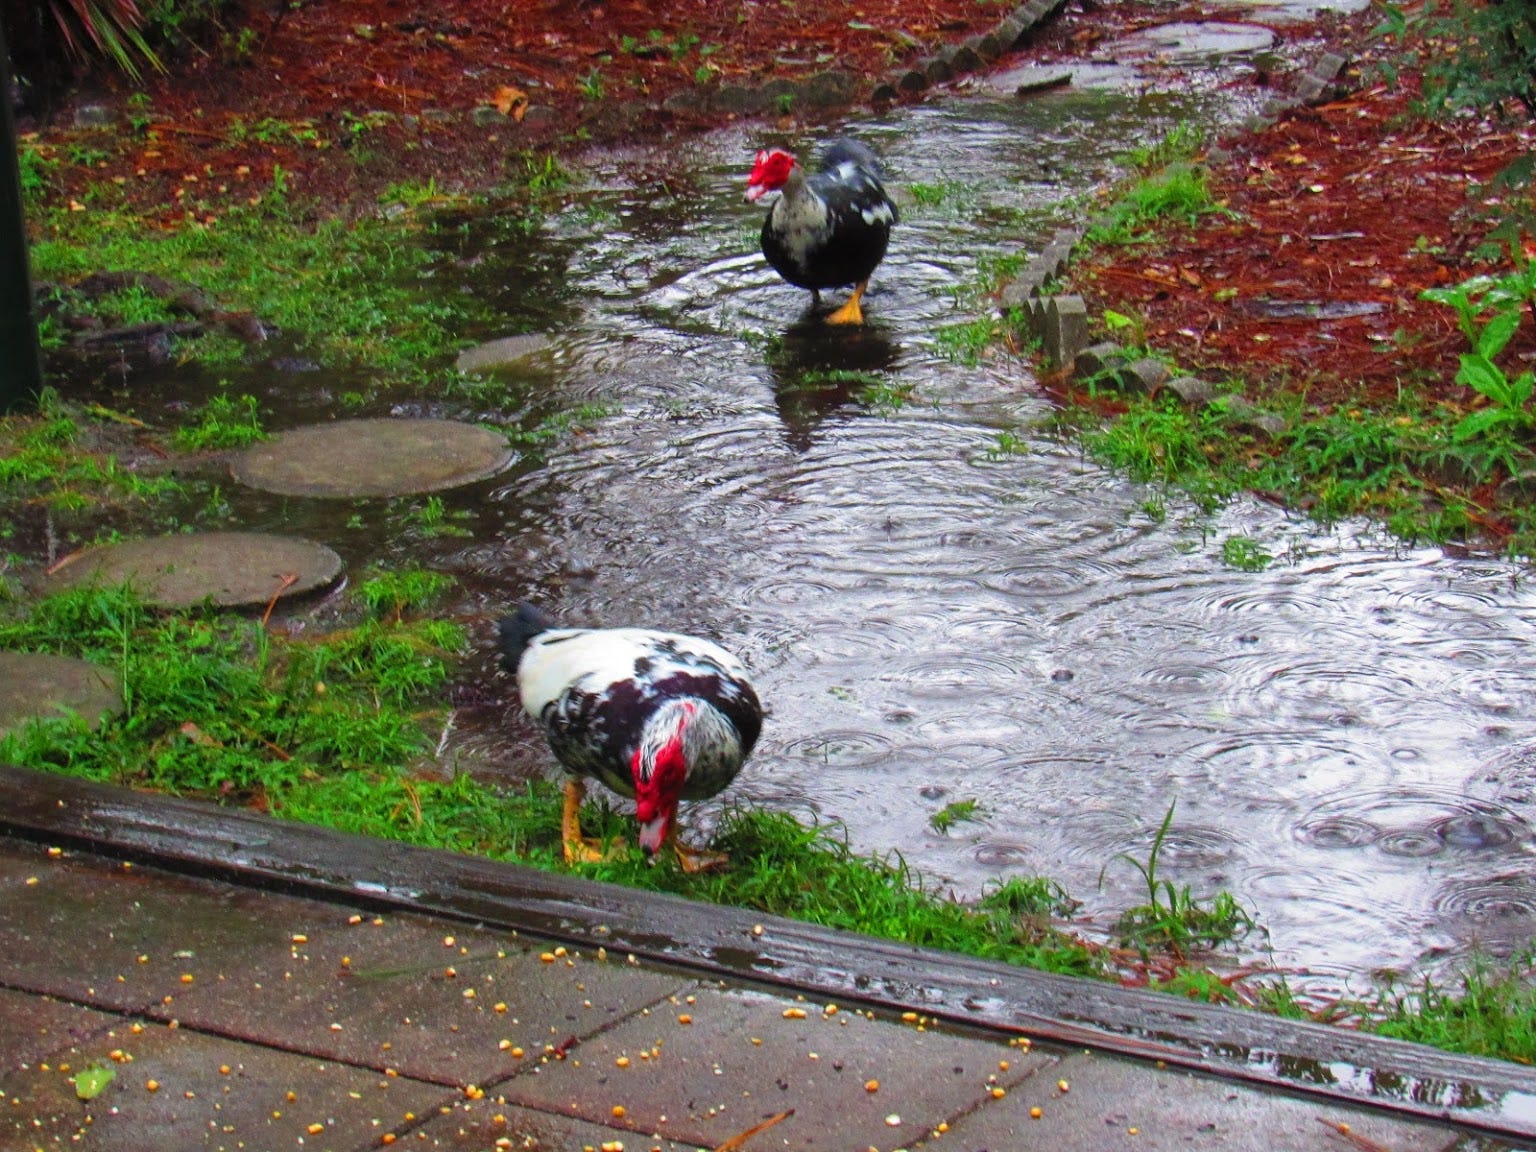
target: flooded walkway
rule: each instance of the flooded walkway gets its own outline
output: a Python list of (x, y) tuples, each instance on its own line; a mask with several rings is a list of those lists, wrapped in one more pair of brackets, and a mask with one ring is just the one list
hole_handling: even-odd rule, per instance
[[(970, 897), (1013, 875), (1047, 875), (1082, 902), (1085, 931), (1103, 931), (1146, 890), (1123, 856), (1146, 861), (1165, 813), (1175, 807), (1160, 874), (1200, 895), (1228, 889), (1271, 931), (1272, 958), (1337, 994), (1362, 974), (1513, 954), (1536, 933), (1530, 770), (1536, 751), (1536, 598), (1515, 566), (1404, 547), (1355, 522), (1328, 531), (1249, 498), (1213, 514), (1095, 466), (1050, 430), (1051, 407), (1019, 358), (998, 353), (983, 287), (993, 270), (1035, 249), (1117, 173), (1116, 158), (1184, 128), (1215, 130), (1248, 112), (1255, 88), (1192, 62), (1176, 90), (1109, 67), (1027, 100), (989, 88), (845, 125), (882, 155), (904, 215), (857, 332), (828, 331), (757, 254), (761, 210), (740, 203), (748, 160), (760, 144), (815, 145), (758, 127), (583, 157), (580, 189), (537, 227), (502, 207), (447, 214), (423, 235), (438, 257), (431, 289), (490, 301), (506, 323), (465, 336), (488, 340), (537, 331), (530, 355), (475, 385), (384, 385), (341, 373), (253, 370), (228, 386), (258, 396), (272, 432), (345, 418), (431, 416), (553, 433), (496, 477), (422, 499), (332, 500), (270, 495), (232, 483), (196, 492), (233, 527), (298, 535), (336, 549), (350, 571), (415, 564), (454, 575), (463, 594), (447, 611), (480, 624), (529, 597), (576, 625), (646, 624), (712, 637), (744, 656), (771, 714), (754, 758), (726, 797), (845, 825), (856, 851), (898, 854), (932, 885)], [(495, 673), (489, 624), (458, 687), (454, 726), (433, 769), (510, 783), (549, 766), (542, 743), (516, 720), (510, 682)], [(134, 382), (135, 405), (195, 403), (214, 384), (170, 371)], [(971, 800), (976, 818), (936, 829), (935, 815)]]

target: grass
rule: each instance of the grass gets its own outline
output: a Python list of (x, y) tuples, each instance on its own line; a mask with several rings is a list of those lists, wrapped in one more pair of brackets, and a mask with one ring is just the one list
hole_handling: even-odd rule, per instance
[(173, 446), (181, 451), (191, 452), (240, 448), (265, 439), (266, 435), (261, 422), (258, 402), (255, 397), (245, 394), (234, 396), (225, 393), (212, 396), (196, 415), (195, 421), (176, 430), (172, 437)]
[(1438, 983), (1426, 978), (1416, 988), (1400, 990), (1390, 986), (1381, 992), (1373, 1003), (1360, 1005), (1363, 1027), (1372, 1032), (1466, 1054), (1511, 1060), (1526, 1064), (1536, 1062), (1536, 953), (1526, 951), (1501, 968), (1484, 958), (1476, 959), (1449, 983)]
[(124, 712), (95, 734), (79, 723), (37, 723), (0, 740), (0, 760), (87, 778), (278, 807), (288, 787), (358, 772), (388, 775), (430, 751), (429, 724), (450, 674), (449, 657), (465, 648), (463, 629), (437, 621), (386, 621), (359, 609), (355, 626), (314, 640), (286, 640), (268, 633), (254, 620), (231, 615), (160, 614), (143, 607), (125, 588), (73, 591), (12, 612), (0, 624), (0, 647), (50, 652), (97, 661), (121, 674)]
[[(434, 187), (396, 186), (391, 204), (406, 209), (404, 215), (309, 220), (290, 197), (280, 168), (258, 202), (190, 212), (177, 227), (150, 228), (120, 204), (122, 195), (112, 184), (93, 188), (86, 211), (72, 211), (47, 197), (49, 174), (56, 161), (37, 148), (21, 153), (28, 214), (36, 238), (31, 250), (32, 271), (36, 279), (69, 282), (99, 270), (137, 271), (196, 285), (226, 309), (251, 312), (298, 340), (306, 351), (334, 365), (366, 366), (407, 379), (438, 372), (462, 344), (464, 331), (493, 324), (496, 318), (476, 294), (446, 291), (433, 274), (442, 259), (420, 235), (435, 225), (412, 212), (442, 202)], [(569, 187), (570, 176), (554, 157), (523, 152), (508, 161), (513, 183), (502, 191), (521, 220), (535, 225), (551, 199)], [(124, 289), (89, 305), (87, 309), (125, 323), (172, 320), (164, 302), (139, 289)], [(178, 355), (218, 367), (243, 358), (245, 346), (217, 332), (180, 344)], [(294, 124), (261, 121), (249, 129), (256, 135), (298, 132)]]
[[(1404, 540), (1442, 542), (1467, 537), (1486, 514), (1467, 487), (1445, 483), (1447, 475), (1485, 477), (1490, 463), (1452, 438), (1450, 422), (1406, 389), (1392, 408), (1347, 407), (1325, 412), (1303, 412), (1298, 401), (1280, 401), (1268, 410), (1284, 419), (1285, 429), (1276, 436), (1255, 434), (1241, 407), (1219, 399), (1203, 411), (1192, 411), (1172, 398), (1131, 397), (1120, 412), (1107, 416), (1083, 408), (1067, 409), (1057, 419), (1079, 435), (1092, 457), (1139, 480), (1182, 490), (1208, 511), (1242, 490), (1270, 492), (1290, 506), (1305, 508), (1323, 525), (1354, 515), (1378, 518)], [(1515, 530), (1511, 546), (1518, 549), (1536, 540), (1536, 512), (1515, 506), (1507, 511)], [(1255, 569), (1265, 563), (1261, 553), (1230, 541), (1223, 549), (1223, 559), (1235, 568)]]
[(97, 409), (100, 419), (93, 419), (90, 412), (65, 407), (53, 392), (45, 392), (37, 416), (0, 417), (0, 501), (7, 505), (38, 504), (60, 511), (75, 511), (104, 503), (152, 502), (184, 494), (184, 485), (173, 476), (148, 474), (121, 466), (105, 433), (112, 431), (112, 415)]
[(1176, 805), (1170, 805), (1154, 838), (1145, 863), (1124, 852), (1113, 858), (1131, 865), (1141, 876), (1147, 888), (1147, 902), (1124, 911), (1115, 927), (1123, 943), (1136, 948), (1145, 960), (1152, 952), (1165, 953), (1181, 960), (1196, 951), (1207, 951), (1242, 940), (1259, 925), (1229, 892), (1220, 891), (1206, 901), (1194, 896), (1189, 886), (1180, 887), (1160, 875), (1160, 860), (1173, 819)]

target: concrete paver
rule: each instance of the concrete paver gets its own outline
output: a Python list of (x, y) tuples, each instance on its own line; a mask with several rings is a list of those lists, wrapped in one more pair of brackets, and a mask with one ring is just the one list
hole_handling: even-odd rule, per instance
[(803, 1149), (894, 1148), (925, 1137), (936, 1124), (971, 1110), (1055, 1061), (1051, 1055), (1021, 1052), (1000, 1039), (982, 1040), (827, 1006), (751, 990), (701, 988), (694, 994), (628, 1020), (572, 1051), (572, 1058), (548, 1066), (539, 1077), (521, 1077), (501, 1087), (510, 1101), (610, 1124), (614, 1108), (623, 1108), (623, 1125), (641, 1133), (662, 1132), (676, 1139), (711, 1148), (769, 1116), (793, 1108), (795, 1116), (775, 1126), (770, 1144)]
[[(622, 1146), (625, 1152), (698, 1152), (697, 1146), (650, 1135), (640, 1139), (631, 1131), (487, 1099), (478, 1101), (458, 1101), (447, 1113), (438, 1116), (413, 1133), (406, 1146), (410, 1149), (448, 1149), (457, 1152), (500, 1152), (507, 1148), (519, 1152), (577, 1152)], [(776, 1145), (768, 1142), (749, 1144), (743, 1152), (762, 1152)]]
[[(75, 1046), (66, 1058), (0, 1079), (8, 1106), (0, 1118), (0, 1150), (86, 1147), (96, 1152), (181, 1152), (196, 1149), (236, 1152), (287, 1149), (328, 1152), (378, 1147), (384, 1132), (411, 1127), (413, 1117), (429, 1115), (452, 1102), (451, 1090), (332, 1062), (148, 1022), (124, 1020), (111, 1031)], [(94, 1100), (80, 1100), (72, 1077), (90, 1064), (112, 1069), (114, 1078)]]
[(495, 933), (407, 916), (362, 916), (354, 910), (304, 901), (282, 904), (246, 942), (243, 963), (232, 969), (221, 947), (219, 968), (204, 973), (196, 956), (183, 963), (194, 979), (151, 1013), (258, 1042), (299, 1047), (314, 1054), (458, 1086), (492, 1083), (516, 1072), (525, 1060), (570, 1037), (583, 1037), (665, 997), (691, 982), (676, 975), (589, 961), (563, 947), (522, 941), (510, 932)]
[(107, 1032), (122, 1020), (117, 1015), (82, 1008), (46, 997), (0, 988), (0, 1019), (5, 1020), (4, 1045), (0, 1047), (0, 1077), (20, 1072), (30, 1072), (36, 1064), (60, 1056), (67, 1061), (80, 1045)]
[(179, 989), (184, 960), (174, 952), (206, 953), (220, 940), (238, 953), (238, 942), (256, 934), (270, 909), (259, 892), (232, 887), (213, 900), (205, 884), (162, 872), (145, 872), (94, 857), (29, 859), (0, 857), (0, 883), (5, 893), (5, 915), (0, 918), (0, 951), (6, 955), (4, 970), (6, 984), (116, 1010), (143, 1011)]
[[(958, 1149), (1050, 1149), (1054, 1152), (1271, 1152), (1345, 1152), (1352, 1147), (1388, 1149), (1392, 1152), (1444, 1152), (1456, 1145), (1457, 1135), (1447, 1130), (1404, 1122), (1340, 1104), (1319, 1106), (1316, 1102), (1109, 1056), (1077, 1052), (1046, 1073), (1030, 1078), (1000, 1106), (983, 1109), (952, 1126), (950, 1147)], [(1356, 1142), (1337, 1129), (1342, 1122)], [(1030, 1115), (1033, 1107), (1041, 1110), (1038, 1120)]]

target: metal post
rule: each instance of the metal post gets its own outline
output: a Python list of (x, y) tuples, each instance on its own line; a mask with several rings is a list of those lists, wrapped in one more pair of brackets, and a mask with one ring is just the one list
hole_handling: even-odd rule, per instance
[(0, 28), (0, 413), (35, 407), (42, 388), (41, 359), (29, 265), (27, 237), (22, 207), (17, 140), (11, 104), (12, 87), (8, 51)]

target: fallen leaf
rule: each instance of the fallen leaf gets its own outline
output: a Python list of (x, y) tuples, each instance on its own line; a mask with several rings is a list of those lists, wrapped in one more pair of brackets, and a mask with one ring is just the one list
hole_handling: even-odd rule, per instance
[(517, 87), (503, 86), (498, 88), (491, 102), (501, 114), (510, 116), (517, 121), (522, 121), (529, 103), (528, 95)]
[(115, 1076), (115, 1070), (109, 1066), (93, 1064), (77, 1073), (75, 1078), (76, 1095), (82, 1100), (89, 1101), (98, 1096), (111, 1082)]

